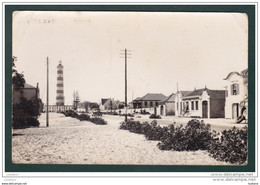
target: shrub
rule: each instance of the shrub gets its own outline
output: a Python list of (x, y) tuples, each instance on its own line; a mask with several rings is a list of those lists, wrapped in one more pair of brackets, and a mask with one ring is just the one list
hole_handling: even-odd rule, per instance
[(69, 116), (70, 117), (77, 118), (78, 116), (78, 115), (75, 111), (71, 110), (70, 110), (66, 112), (65, 111), (65, 116), (68, 117)]
[(91, 120), (88, 120), (95, 124), (100, 125), (106, 125), (107, 123), (104, 119), (96, 117), (92, 118), (89, 119)]
[(213, 138), (213, 134), (210, 129), (210, 125), (209, 124), (205, 125), (203, 121), (201, 122), (198, 120), (192, 119), (194, 120), (189, 121), (187, 125), (184, 128), (181, 124), (181, 126), (177, 126), (174, 124), (169, 126), (169, 133), (165, 134), (160, 143), (158, 143), (158, 147), (163, 150), (189, 151), (202, 150), (206, 150), (211, 142)]
[(164, 127), (158, 126), (156, 121), (155, 120), (151, 122), (151, 124), (147, 123), (149, 122), (140, 123), (139, 121), (128, 120), (125, 122), (121, 122), (120, 127), (120, 129), (128, 130), (131, 132), (139, 134), (144, 134), (146, 139), (149, 140), (160, 140), (164, 133), (167, 129), (167, 127)]
[(235, 127), (231, 129), (222, 131), (222, 133), (221, 137), (214, 140), (213, 140), (208, 148), (208, 150), (212, 157), (220, 161), (222, 161), (239, 164), (245, 164), (247, 161), (248, 148), (247, 144), (248, 138), (248, 128), (246, 127), (242, 128), (244, 129), (239, 129)]
[[(129, 117), (134, 117), (134, 115), (129, 113), (127, 115)], [(124, 116), (127, 114), (120, 114), (120, 116)]]
[(128, 120), (125, 122), (121, 122), (120, 129), (128, 130), (134, 133), (143, 134), (147, 140), (156, 140), (161, 141), (156, 145), (162, 150), (187, 151), (208, 150), (211, 156), (217, 160), (222, 161), (233, 163), (241, 164), (245, 164), (247, 161), (247, 127), (245, 127), (241, 130), (235, 127), (231, 129), (222, 131), (221, 135), (215, 131), (211, 131), (209, 124), (205, 124), (204, 122), (193, 119), (194, 120), (189, 121), (185, 127), (181, 125), (177, 126), (175, 123), (170, 125), (167, 127), (162, 127), (158, 125), (156, 119), (149, 124), (148, 122), (141, 123), (138, 121)]
[(151, 114), (145, 110), (141, 110), (140, 113), (141, 114), (147, 115), (145, 114)]
[(141, 123), (139, 121), (129, 120), (129, 119), (126, 121), (124, 121), (120, 123), (120, 127), (118, 128), (125, 130), (129, 130), (131, 132), (137, 133), (141, 133)]
[(13, 117), (12, 120), (12, 124), (13, 128), (17, 128), (33, 126), (39, 126), (39, 121), (38, 123), (37, 119), (40, 115), (40, 112), (41, 100), (36, 98), (29, 100), (23, 98), (22, 97), (20, 103), (13, 104), (12, 108), (13, 112), (12, 113)]
[(151, 119), (161, 119), (160, 115), (151, 114), (149, 117)]
[(159, 125), (157, 126), (151, 126), (150, 130), (146, 130), (146, 132), (144, 134), (146, 139), (149, 140), (154, 140), (159, 141), (165, 137), (165, 133), (169, 130), (168, 129), (167, 127), (162, 127)]
[(90, 120), (90, 116), (86, 114), (81, 114), (79, 115), (78, 115), (77, 119), (81, 120), (79, 121), (84, 121), (85, 120), (86, 121)]

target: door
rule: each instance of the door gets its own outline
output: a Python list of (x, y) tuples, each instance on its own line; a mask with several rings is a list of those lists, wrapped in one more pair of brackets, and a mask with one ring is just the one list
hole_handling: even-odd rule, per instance
[(164, 115), (164, 110), (162, 109), (164, 109), (162, 105), (160, 108), (160, 115)]
[(203, 101), (202, 104), (202, 118), (208, 118), (208, 102), (207, 101)]
[(238, 118), (239, 114), (239, 104), (238, 103), (234, 103), (233, 105), (232, 103), (232, 119), (234, 119)]

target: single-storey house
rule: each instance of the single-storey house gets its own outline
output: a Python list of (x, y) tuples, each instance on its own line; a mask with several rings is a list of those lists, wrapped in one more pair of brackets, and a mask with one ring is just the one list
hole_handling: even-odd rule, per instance
[(225, 90), (211, 90), (205, 87), (204, 89), (199, 89), (195, 90), (183, 97), (182, 98), (182, 105), (184, 116), (194, 117), (207, 118), (224, 118), (225, 116)]
[(165, 99), (167, 97), (161, 93), (149, 93), (145, 95), (146, 96), (135, 98), (137, 99), (133, 100), (133, 105), (134, 109), (138, 109), (145, 110), (148, 112), (155, 114), (157, 114), (157, 108), (159, 104), (159, 102)]

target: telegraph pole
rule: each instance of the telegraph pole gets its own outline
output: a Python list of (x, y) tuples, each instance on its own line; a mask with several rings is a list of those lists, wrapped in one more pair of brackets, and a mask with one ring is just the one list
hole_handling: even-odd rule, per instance
[(125, 121), (127, 121), (127, 49), (125, 49)]
[(49, 127), (49, 108), (48, 110), (49, 106), (49, 65), (48, 56), (47, 58), (47, 98), (46, 103), (47, 101), (46, 114), (46, 126)]
[[(124, 51), (125, 67), (125, 121), (127, 121), (127, 58), (129, 58), (128, 55), (132, 55), (128, 52), (130, 51), (126, 49)], [(122, 49), (121, 51), (123, 51)], [(122, 52), (121, 54), (123, 54)]]

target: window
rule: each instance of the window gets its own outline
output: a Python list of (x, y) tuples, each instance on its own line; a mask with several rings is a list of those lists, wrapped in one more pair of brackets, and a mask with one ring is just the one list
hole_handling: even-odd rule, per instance
[(191, 104), (191, 110), (194, 110), (194, 101), (192, 101)]
[(196, 110), (198, 110), (198, 100), (197, 102), (196, 100), (195, 105)]
[(232, 84), (231, 87), (231, 95), (238, 95), (239, 93), (239, 84)]
[(145, 106), (146, 108), (147, 106), (147, 102), (144, 102)]
[(158, 106), (158, 102), (156, 102), (156, 106)]
[(153, 106), (153, 102), (151, 100), (150, 105), (151, 108)]

